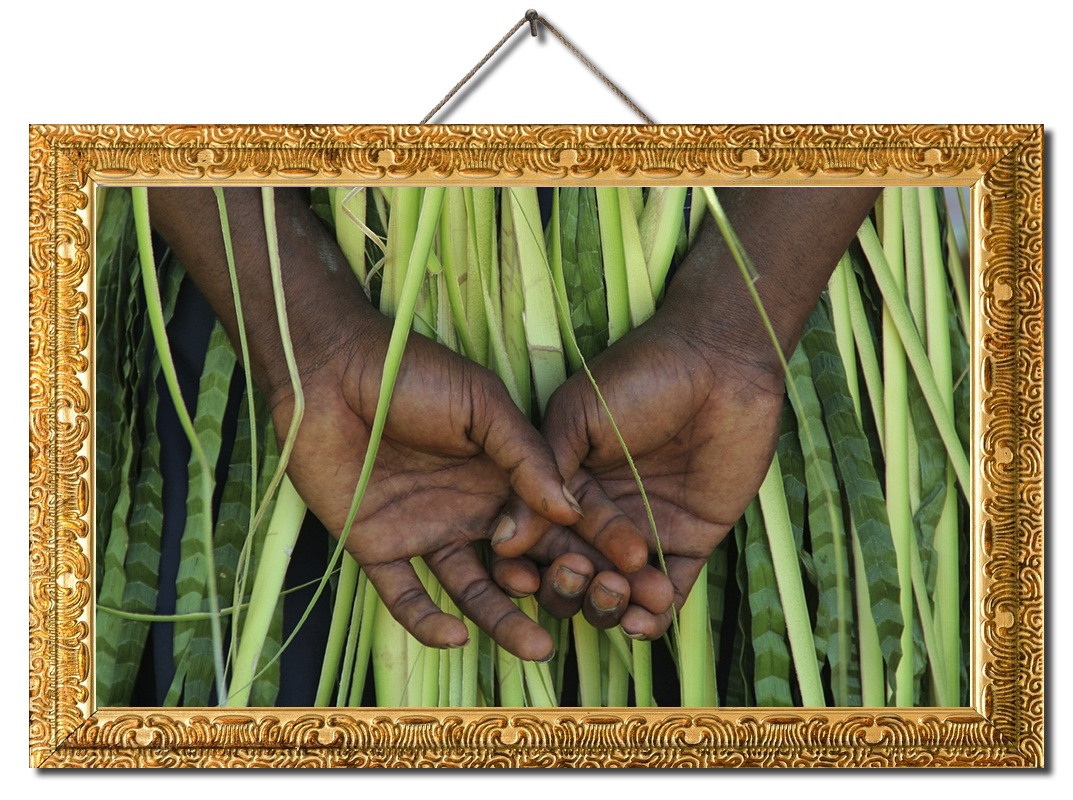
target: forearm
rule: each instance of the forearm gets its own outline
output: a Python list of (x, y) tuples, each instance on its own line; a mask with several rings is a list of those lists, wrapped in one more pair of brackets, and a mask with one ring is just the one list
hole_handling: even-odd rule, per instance
[[(313, 370), (361, 327), (361, 321), (376, 313), (365, 297), (333, 239), (314, 216), (301, 190), (275, 189), (275, 204), (281, 267), (286, 308), (296, 358), (302, 371)], [(261, 191), (255, 188), (227, 189), (225, 196), (253, 378), (268, 396), (289, 382), (270, 273)], [(151, 222), (175, 252), (224, 325), (239, 353), (238, 323), (215, 193), (207, 188), (152, 188), (149, 193)]]
[[(786, 356), (795, 348), (808, 317), (838, 261), (847, 248), (879, 194), (879, 188), (764, 188), (720, 189), (718, 198), (760, 277), (754, 284)], [(757, 363), (781, 374), (776, 354), (741, 273), (709, 211), (698, 239), (668, 289), (664, 311), (696, 322), (702, 340), (724, 353)]]

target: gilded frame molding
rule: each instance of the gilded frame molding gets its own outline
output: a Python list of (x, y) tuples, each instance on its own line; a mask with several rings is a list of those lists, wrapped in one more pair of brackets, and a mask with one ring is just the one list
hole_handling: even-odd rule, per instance
[[(1044, 761), (1044, 520), (1043, 126), (587, 126), (495, 126), (31, 126), (29, 131), (30, 423), (30, 762), (32, 766), (501, 766), (1042, 766)], [(257, 184), (402, 181), (431, 183), (799, 184), (968, 185), (972, 187), (973, 409), (972, 679), (971, 704), (968, 708), (884, 709), (772, 709), (567, 710), (123, 709), (96, 710), (93, 700), (92, 431), (92, 189), (97, 183), (174, 184), (194, 181)]]

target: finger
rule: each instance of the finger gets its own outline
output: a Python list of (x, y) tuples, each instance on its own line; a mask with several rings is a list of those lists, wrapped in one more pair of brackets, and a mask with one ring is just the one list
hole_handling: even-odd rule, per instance
[(533, 561), (526, 557), (506, 558), (498, 555), (493, 551), (490, 556), (489, 569), (493, 581), (507, 594), (512, 597), (518, 598), (530, 596), (539, 590), (541, 583), (538, 567)]
[(529, 661), (547, 661), (555, 654), (551, 635), (524, 613), (492, 580), (482, 564), (473, 545), (463, 547), (438, 551), (425, 557), (426, 563), (465, 616), (472, 620), (498, 643), (512, 654)]
[(543, 574), (537, 594), (538, 603), (551, 615), (560, 619), (570, 618), (580, 611), (591, 581), (595, 574), (592, 562), (581, 554), (573, 553), (566, 553), (556, 559)]
[(492, 548), (497, 554), (507, 557), (518, 557), (530, 551), (549, 529), (552, 523), (531, 509), (520, 496), (512, 491), (501, 514), (493, 524), (490, 534)]
[(483, 448), (490, 458), (508, 474), (514, 491), (529, 508), (547, 520), (565, 525), (573, 524), (581, 515), (580, 506), (567, 489), (551, 449), (536, 430), (512, 402), (501, 382), (488, 380), (474, 392), (470, 439)]
[(364, 568), (369, 580), (373, 583), (385, 606), (395, 619), (422, 644), (434, 648), (460, 647), (466, 644), (469, 637), (465, 622), (440, 610), (431, 599), (408, 561), (397, 561), (382, 564), (368, 565)]
[(570, 488), (579, 499), (584, 515), (580, 520), (571, 526), (580, 536), (608, 558), (616, 568), (627, 574), (636, 572), (647, 564), (648, 546), (634, 522), (608, 497), (599, 483), (586, 470), (579, 470), (575, 475)]
[(596, 629), (608, 629), (616, 626), (627, 609), (630, 597), (630, 583), (624, 576), (616, 572), (601, 572), (594, 578), (586, 595), (582, 610), (587, 621)]

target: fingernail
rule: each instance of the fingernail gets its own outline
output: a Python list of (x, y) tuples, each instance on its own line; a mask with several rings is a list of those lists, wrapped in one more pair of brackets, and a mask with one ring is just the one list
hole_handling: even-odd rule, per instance
[(458, 649), (464, 647), (469, 643), (468, 637), (467, 640), (460, 644), (448, 643), (445, 645), (445, 649)]
[(628, 637), (632, 639), (641, 641), (645, 640), (644, 634), (638, 633), (631, 633), (624, 628), (623, 629), (623, 633)]
[(614, 610), (622, 599), (622, 595), (609, 590), (601, 586), (596, 588), (592, 594), (590, 600), (593, 606), (599, 611), (605, 613)]
[(556, 650), (553, 648), (548, 656), (536, 662), (541, 664), (548, 663), (555, 657)]
[(511, 517), (504, 515), (500, 520), (493, 533), (491, 544), (494, 546), (500, 544), (512, 538), (515, 534), (517, 529), (515, 523)]
[(557, 593), (567, 598), (571, 598), (575, 597), (585, 589), (587, 582), (586, 577), (564, 566), (560, 566), (557, 570), (553, 585)]
[(573, 510), (583, 518), (584, 515), (580, 506), (577, 500), (563, 483), (562, 490), (564, 497)]

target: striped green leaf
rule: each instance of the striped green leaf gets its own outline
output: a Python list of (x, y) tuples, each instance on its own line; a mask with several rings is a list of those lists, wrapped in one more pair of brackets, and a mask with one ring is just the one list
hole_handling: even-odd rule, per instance
[[(222, 325), (217, 321), (209, 340), (193, 418), (194, 429), (205, 453), (210, 468), (214, 469), (222, 444), (222, 421), (236, 364), (235, 355)], [(189, 485), (186, 520), (182, 539), (180, 562), (176, 580), (176, 614), (205, 611), (206, 580), (217, 580), (219, 575), (208, 576), (201, 533), (205, 523), (206, 503), (201, 494), (200, 461), (193, 454), (188, 465)], [(183, 696), (185, 705), (208, 705), (214, 678), (213, 647), (209, 622), (176, 622), (173, 643), (175, 664), (184, 661), (187, 667)], [(215, 486), (215, 476), (211, 476), (211, 485)]]
[(829, 319), (821, 326), (816, 323), (828, 313), (821, 303), (809, 321), (801, 342), (812, 364), (816, 392), (823, 406), (825, 420), (830, 430), (836, 469), (851, 512), (861, 546), (872, 611), (889, 677), (893, 675), (901, 658), (902, 615), (900, 608), (900, 587), (893, 541), (887, 516), (884, 494), (872, 462), (868, 442), (857, 420), (845, 380)]
[(786, 624), (770, 549), (759, 503), (754, 501), (746, 511), (746, 534), (744, 556), (748, 577), (748, 604), (750, 617), (751, 648), (753, 655), (753, 685), (756, 705), (762, 707), (793, 705), (790, 685), (791, 659), (786, 636)]

